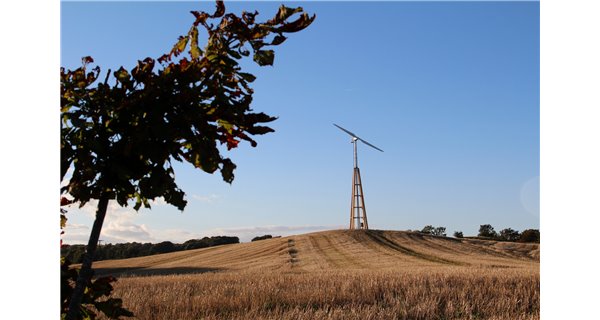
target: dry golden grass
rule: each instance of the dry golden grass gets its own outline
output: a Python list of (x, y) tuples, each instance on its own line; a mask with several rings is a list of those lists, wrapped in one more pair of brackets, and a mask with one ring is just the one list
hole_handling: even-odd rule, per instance
[(115, 286), (115, 296), (122, 298), (126, 307), (135, 313), (138, 319), (539, 319), (539, 245), (507, 243), (477, 240), (460, 240), (393, 231), (339, 231), (322, 232), (141, 258), (98, 262), (99, 273), (115, 273), (123, 275)]

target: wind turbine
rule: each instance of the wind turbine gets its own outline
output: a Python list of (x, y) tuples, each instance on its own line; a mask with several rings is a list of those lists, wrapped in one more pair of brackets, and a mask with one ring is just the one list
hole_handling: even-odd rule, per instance
[(368, 229), (368, 222), (362, 186), (359, 167), (358, 169), (357, 148), (358, 140), (369, 146), (381, 152), (384, 151), (362, 139), (355, 134), (335, 124), (333, 125), (351, 136), (351, 141), (354, 145), (354, 170), (352, 182), (351, 213), (350, 211), (350, 225), (349, 229)]

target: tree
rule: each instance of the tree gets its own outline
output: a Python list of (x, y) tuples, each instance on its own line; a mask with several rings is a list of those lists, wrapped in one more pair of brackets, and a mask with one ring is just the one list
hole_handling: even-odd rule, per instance
[(434, 227), (431, 225), (426, 225), (420, 232), (420, 233), (429, 234), (433, 234), (434, 231)]
[(159, 254), (172, 252), (177, 250), (175, 246), (172, 242), (168, 241), (164, 241), (153, 245), (151, 252), (153, 254)]
[[(109, 200), (116, 200), (120, 206), (127, 206), (130, 201), (135, 201), (134, 209), (150, 208), (149, 201), (161, 197), (168, 203), (182, 210), (186, 207), (185, 193), (176, 184), (172, 161), (188, 162), (208, 173), (220, 172), (224, 181), (231, 183), (234, 178), (235, 163), (219, 153), (218, 143), (225, 145), (228, 150), (235, 148), (242, 139), (255, 147), (257, 143), (250, 136), (274, 132), (270, 127), (260, 125), (276, 119), (263, 113), (254, 113), (250, 107), (253, 93), (250, 84), (256, 79), (253, 74), (242, 72), (238, 62), (250, 56), (260, 66), (273, 65), (275, 52), (267, 47), (280, 45), (287, 39), (283, 34), (302, 31), (314, 21), (302, 8), (289, 8), (282, 5), (272, 19), (262, 23), (256, 22), (257, 13), (243, 12), (240, 17), (231, 13), (225, 14), (225, 7), (222, 1), (218, 1), (213, 15), (204, 12), (192, 11), (195, 19), (187, 34), (180, 37), (170, 52), (156, 59), (145, 58), (129, 71), (122, 67), (112, 73), (109, 69), (103, 81), (99, 81), (101, 67), (87, 68), (94, 60), (90, 57), (83, 57), (83, 66), (75, 70), (60, 69), (61, 89), (61, 181), (65, 180), (67, 169), (72, 168), (72, 175), (65, 187), (61, 188), (61, 194), (69, 194), (81, 207), (91, 200), (98, 200), (96, 215), (66, 319), (79, 319), (82, 294), (92, 275), (91, 267)], [(199, 25), (208, 33), (207, 45), (202, 50), (198, 44)], [(293, 21), (289, 19), (298, 13), (299, 17)]]
[(434, 235), (438, 236), (442, 236), (445, 237), (446, 235), (446, 228), (444, 227), (438, 227), (434, 229), (431, 234)]
[(446, 236), (446, 232), (445, 234), (446, 228), (444, 227), (434, 227), (431, 225), (426, 225), (420, 232), (419, 230), (420, 233), (432, 235), (441, 236)]
[(525, 242), (540, 243), (540, 231), (537, 229), (527, 229), (522, 232), (520, 237), (519, 242)]
[(510, 228), (507, 228), (500, 231), (500, 238), (504, 240), (511, 241), (515, 241), (519, 240), (520, 236), (521, 236), (519, 232)]
[(453, 235), (454, 235), (455, 238), (463, 238), (464, 236), (463, 237), (463, 232), (461, 231), (455, 231)]
[(478, 235), (479, 237), (496, 238), (498, 237), (498, 235), (494, 229), (490, 224), (486, 224), (484, 225), (480, 225), (479, 233)]

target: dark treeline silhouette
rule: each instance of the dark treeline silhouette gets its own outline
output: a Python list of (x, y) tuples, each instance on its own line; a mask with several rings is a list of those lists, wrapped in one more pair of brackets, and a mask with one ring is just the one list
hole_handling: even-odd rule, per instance
[[(107, 244), (98, 246), (94, 261), (114, 259), (122, 259), (145, 256), (178, 251), (189, 250), (209, 247), (227, 244), (239, 243), (239, 237), (219, 236), (213, 237), (205, 237), (201, 239), (192, 239), (180, 244), (175, 244), (169, 241), (157, 243), (141, 243), (135, 242), (129, 243)], [(83, 255), (85, 251), (85, 245), (65, 245), (61, 246), (61, 255), (73, 263), (81, 263)]]
[(506, 228), (502, 230), (499, 233), (494, 230), (494, 228), (489, 224), (480, 225), (479, 232), (477, 238), (486, 238), (503, 241), (520, 242), (540, 243), (540, 233), (539, 229), (527, 229), (522, 232), (520, 232), (511, 228)]
[[(480, 227), (478, 235), (474, 237), (468, 237), (464, 236), (462, 231), (454, 231), (454, 238), (464, 238), (487, 239), (501, 241), (535, 243), (540, 243), (540, 233), (539, 229), (527, 229), (521, 232), (518, 231), (511, 228), (506, 228), (498, 232), (495, 231), (492, 225), (488, 224), (480, 225)], [(413, 230), (411, 231), (423, 234), (438, 236), (446, 236), (446, 227), (435, 227), (431, 225), (427, 225), (421, 230)]]

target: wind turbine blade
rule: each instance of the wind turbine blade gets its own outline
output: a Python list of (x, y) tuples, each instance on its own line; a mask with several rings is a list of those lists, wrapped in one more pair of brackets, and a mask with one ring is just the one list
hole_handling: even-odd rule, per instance
[(338, 127), (338, 128), (355, 138), (358, 138), (357, 135), (356, 135), (353, 133), (341, 127), (334, 123), (334, 126)]
[(357, 139), (361, 141), (362, 141), (362, 142), (371, 147), (379, 151), (384, 152), (384, 151), (375, 146), (360, 138)]

